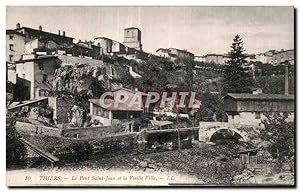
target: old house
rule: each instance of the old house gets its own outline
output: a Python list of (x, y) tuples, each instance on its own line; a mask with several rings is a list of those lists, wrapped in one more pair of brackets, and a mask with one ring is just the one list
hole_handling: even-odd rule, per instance
[(110, 55), (108, 54), (112, 53), (112, 48), (113, 40), (105, 37), (96, 37), (95, 39), (94, 37), (95, 44), (98, 46), (102, 48), (102, 54), (106, 55)]
[(25, 45), (25, 50), (24, 54), (33, 54), (46, 55), (50, 55), (54, 53), (57, 53), (59, 49), (63, 49), (63, 48), (59, 43), (54, 40), (50, 39), (43, 38), (41, 39), (34, 39), (30, 41), (28, 41)]
[(222, 64), (220, 65), (225, 64), (225, 60), (226, 60), (224, 55), (218, 54), (207, 54), (205, 57), (205, 62), (207, 63)]
[[(133, 132), (134, 124), (139, 121), (142, 117), (144, 109), (143, 105), (143, 101), (142, 97), (146, 95), (142, 92), (138, 92), (123, 88), (121, 88), (112, 92), (112, 95), (108, 96), (101, 100), (99, 99), (89, 99), (90, 105), (90, 113), (92, 117), (92, 121), (97, 120), (101, 124), (105, 126), (109, 126), (113, 125), (120, 126), (124, 126), (129, 132)], [(116, 102), (118, 98), (125, 102), (119, 102), (121, 103)], [(134, 99), (137, 103), (131, 103)]]
[(266, 114), (279, 113), (286, 116), (288, 121), (294, 121), (294, 95), (267, 94), (259, 93), (254, 94), (240, 93), (229, 93), (223, 98), (225, 111), (228, 116), (228, 124), (240, 124), (258, 126), (263, 126), (262, 123), (263, 120), (266, 119)]
[(194, 56), (194, 61), (199, 62), (205, 62), (205, 57), (206, 59), (205, 55), (196, 55), (198, 56)]
[(290, 49), (292, 50), (282, 50), (277, 52), (272, 55), (272, 60), (271, 64), (274, 65), (278, 65), (288, 63), (294, 65), (294, 58), (295, 54), (294, 50)]
[(22, 54), (24, 53), (25, 47), (25, 35), (15, 30), (6, 30), (6, 61), (10, 62), (17, 61), (22, 59)]
[(29, 92), (30, 98), (25, 98), (32, 100), (48, 96), (52, 86), (51, 82), (56, 69), (60, 66), (60, 62), (57, 57), (52, 55), (40, 56), (30, 54), (28, 55), (23, 55), (23, 60), (16, 62), (16, 74), (18, 79), (23, 81), (28, 82), (27, 89), (23, 89), (20, 93), (25, 95)]
[(177, 59), (189, 59), (194, 60), (194, 54), (189, 52), (186, 50), (182, 50), (175, 48), (159, 48), (156, 52), (156, 54), (157, 56), (167, 58), (173, 61)]
[(120, 55), (118, 56), (127, 55), (134, 55), (138, 50), (135, 49), (127, 46), (117, 41), (104, 37), (96, 37), (98, 38), (94, 38), (95, 44), (100, 47), (101, 47), (101, 53), (105, 55)]
[(90, 41), (86, 41), (84, 42), (79, 40), (79, 42), (71, 45), (65, 48), (64, 50), (66, 51), (66, 55), (75, 57), (79, 57), (93, 59), (100, 60), (102, 55), (102, 49), (100, 46), (96, 45), (94, 45), (94, 42)]

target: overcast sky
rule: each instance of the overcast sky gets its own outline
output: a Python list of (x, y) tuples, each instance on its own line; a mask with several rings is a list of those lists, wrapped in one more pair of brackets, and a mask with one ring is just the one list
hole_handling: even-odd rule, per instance
[(123, 42), (123, 29), (127, 27), (138, 27), (142, 32), (142, 42), (144, 50), (148, 52), (155, 52), (158, 48), (162, 47), (166, 48), (171, 47), (182, 49), (186, 49), (197, 55), (212, 53), (225, 53), (229, 51), (230, 45), (235, 34), (240, 34), (244, 41), (245, 47), (248, 53), (260, 53), (272, 49), (294, 49), (294, 12), (293, 7), (7, 7), (7, 29), (15, 28), (16, 23), (20, 22), (21, 26), (36, 28), (40, 25), (43, 25), (43, 30), (56, 33), (60, 30), (65, 30), (67, 35), (77, 39), (90, 40), (99, 36), (104, 36), (118, 41)]

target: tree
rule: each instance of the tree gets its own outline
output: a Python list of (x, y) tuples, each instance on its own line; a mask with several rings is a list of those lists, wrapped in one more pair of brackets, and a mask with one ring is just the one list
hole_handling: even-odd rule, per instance
[(265, 125), (265, 129), (261, 130), (261, 139), (268, 142), (269, 144), (267, 148), (267, 149), (271, 155), (275, 158), (279, 160), (289, 159), (293, 159), (294, 155), (294, 148), (295, 142), (294, 138), (295, 134), (294, 129), (294, 122), (287, 122), (286, 119), (287, 116), (276, 113), (274, 114), (266, 114), (264, 115), (268, 118), (262, 123)]
[(199, 113), (197, 113), (197, 118), (201, 121), (225, 121), (227, 120), (226, 113), (225, 113), (221, 97), (220, 95), (216, 95), (209, 92), (205, 92), (200, 95), (201, 100), (201, 105)]
[(230, 52), (228, 54), (229, 59), (226, 63), (224, 71), (224, 81), (222, 91), (225, 94), (229, 92), (234, 93), (243, 93), (250, 92), (251, 85), (252, 87), (253, 85), (253, 80), (250, 74), (246, 72), (245, 67), (247, 63), (246, 59), (248, 55), (244, 54), (245, 50), (243, 46), (243, 42), (239, 35), (236, 35), (233, 40), (233, 43), (232, 43)]
[(163, 70), (160, 59), (155, 57), (150, 57), (147, 62), (147, 64), (143, 69), (144, 72), (142, 77), (137, 83), (136, 81), (136, 85), (140, 90), (147, 91), (159, 91), (164, 90), (167, 84), (169, 83), (168, 80), (166, 71)]
[(194, 82), (194, 72), (195, 62), (193, 60), (189, 59), (187, 59), (183, 60), (183, 62), (185, 67), (184, 68), (186, 73), (185, 74), (185, 78), (184, 78), (185, 80), (186, 88), (190, 89), (188, 90), (192, 90), (192, 89)]
[(26, 164), (26, 149), (24, 145), (18, 140), (18, 136), (15, 127), (15, 123), (16, 121), (14, 117), (16, 115), (12, 114), (7, 114), (6, 119), (6, 159), (7, 167), (9, 168), (11, 167), (22, 166)]

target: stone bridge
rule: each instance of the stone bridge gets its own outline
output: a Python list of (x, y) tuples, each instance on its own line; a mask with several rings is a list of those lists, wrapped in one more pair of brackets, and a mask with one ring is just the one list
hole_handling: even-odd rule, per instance
[(250, 140), (249, 136), (252, 134), (253, 130), (253, 128), (244, 126), (229, 126), (228, 122), (200, 122), (199, 137), (199, 141), (205, 142), (209, 142), (210, 141), (213, 134), (220, 130), (228, 130), (239, 135), (243, 141), (248, 141)]

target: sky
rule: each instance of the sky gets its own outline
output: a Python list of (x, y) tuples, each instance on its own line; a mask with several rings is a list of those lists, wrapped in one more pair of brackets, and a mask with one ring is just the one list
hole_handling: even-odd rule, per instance
[(16, 7), (8, 6), (6, 9), (6, 28), (11, 29), (15, 28), (18, 22), (23, 26), (29, 27), (37, 29), (39, 25), (42, 25), (44, 31), (58, 33), (58, 30), (65, 31), (67, 36), (73, 37), (77, 40), (91, 40), (97, 37), (104, 36), (118, 41), (123, 42), (124, 34), (123, 30), (127, 27), (138, 27), (142, 33), (142, 42), (144, 51), (153, 53), (159, 48), (167, 48), (171, 47), (188, 50), (196, 55), (215, 53), (223, 54), (229, 52), (233, 37), (238, 33), (244, 41), (244, 46), (247, 53), (261, 53), (273, 49), (277, 50), (294, 48), (294, 11), (293, 7), (136, 7), (90, 7), (86, 6), (82, 7)]

